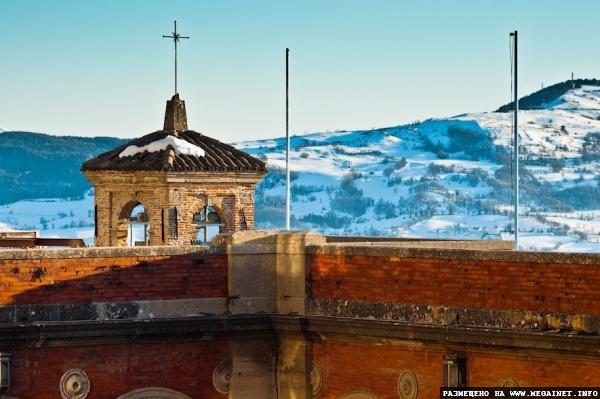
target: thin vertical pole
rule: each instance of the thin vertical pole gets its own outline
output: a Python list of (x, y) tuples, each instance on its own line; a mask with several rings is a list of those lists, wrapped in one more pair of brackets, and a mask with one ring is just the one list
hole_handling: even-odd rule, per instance
[(206, 223), (208, 222), (208, 206), (207, 204), (204, 208), (204, 223), (205, 221), (204, 230), (204, 242), (208, 242), (208, 227)]
[(518, 32), (514, 31), (510, 36), (514, 36), (514, 112), (514, 171), (514, 232), (515, 236), (514, 241), (514, 249), (518, 250), (519, 246), (518, 242), (519, 226), (518, 212), (519, 208), (519, 159), (518, 114), (519, 109), (518, 100)]
[(291, 207), (290, 194), (290, 149), (289, 126), (289, 48), (286, 48), (286, 230), (290, 230), (290, 211)]
[(176, 21), (174, 21), (174, 32), (172, 32), (172, 36), (163, 35), (163, 38), (172, 38), (174, 42), (175, 48), (175, 94), (177, 94), (177, 44), (181, 38), (188, 39), (190, 38), (188, 36), (184, 37), (177, 33)]
[[(175, 66), (174, 64), (175, 70), (175, 94), (177, 94), (178, 93), (177, 88), (177, 44), (178, 40), (174, 40), (175, 48)], [(176, 25), (176, 21), (174, 21), (175, 27), (175, 31), (174, 35), (177, 35)]]

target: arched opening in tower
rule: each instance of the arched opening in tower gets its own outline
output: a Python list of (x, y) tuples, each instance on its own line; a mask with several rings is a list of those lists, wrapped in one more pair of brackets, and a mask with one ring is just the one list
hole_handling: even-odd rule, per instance
[(194, 229), (193, 234), (195, 241), (192, 241), (192, 244), (202, 244), (210, 242), (218, 234), (223, 231), (226, 224), (221, 216), (218, 208), (211, 206), (203, 206), (198, 212), (193, 215), (192, 225)]
[(119, 214), (117, 230), (117, 246), (146, 246), (150, 244), (150, 226), (148, 212), (142, 203), (136, 200), (131, 200), (125, 204)]
[(150, 226), (149, 219), (143, 204), (139, 203), (131, 210), (128, 226), (128, 238), (127, 240), (128, 246), (149, 246), (149, 236)]

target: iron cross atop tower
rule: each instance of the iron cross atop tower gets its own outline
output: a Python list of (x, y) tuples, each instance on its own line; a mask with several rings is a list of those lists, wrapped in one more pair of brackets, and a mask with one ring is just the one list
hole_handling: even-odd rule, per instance
[(177, 33), (177, 28), (176, 21), (174, 21), (174, 31), (172, 32), (172, 36), (163, 35), (163, 38), (172, 38), (174, 42), (175, 48), (175, 94), (177, 94), (178, 93), (177, 88), (177, 44), (179, 41), (179, 39), (189, 39), (189, 37), (185, 36), (181, 36), (181, 35)]

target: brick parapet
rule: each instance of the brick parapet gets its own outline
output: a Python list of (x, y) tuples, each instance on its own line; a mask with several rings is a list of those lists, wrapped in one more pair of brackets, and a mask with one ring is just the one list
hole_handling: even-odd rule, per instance
[(330, 245), (310, 248), (311, 298), (340, 299), (386, 303), (398, 303), (471, 308), (521, 310), (540, 312), (558, 312), (566, 314), (579, 314), (600, 315), (597, 304), (600, 299), (600, 256), (595, 254), (558, 254), (465, 250), (345, 246)]
[(61, 250), (30, 250), (0, 251), (0, 305), (64, 304), (144, 301), (153, 300), (176, 300), (200, 298), (227, 298), (227, 278), (228, 268), (227, 257), (220, 248), (198, 247), (148, 247), (144, 248), (92, 248)]
[(455, 241), (443, 240), (439, 242), (435, 240), (391, 240), (387, 241), (377, 240), (367, 243), (363, 237), (361, 241), (339, 242), (329, 242), (325, 245), (310, 245), (306, 252), (311, 255), (332, 255), (349, 257), (354, 256), (360, 256), (398, 258), (419, 258), (496, 261), (515, 262), (582, 264), (600, 265), (600, 254), (590, 253), (567, 253), (515, 251), (509, 250), (510, 242), (476, 241)]
[(113, 258), (126, 257), (138, 258), (158, 256), (181, 256), (186, 255), (193, 256), (226, 254), (225, 248), (221, 246), (197, 245), (192, 246), (163, 246), (141, 247), (94, 247), (59, 249), (45, 249), (41, 248), (29, 249), (6, 249), (0, 250), (0, 262), (4, 260), (26, 260), (59, 259)]
[[(229, 397), (307, 397), (311, 396), (309, 373), (313, 364), (320, 366), (322, 381), (319, 397), (332, 398), (360, 391), (371, 392), (382, 398), (397, 398), (400, 378), (409, 370), (416, 378), (420, 397), (436, 396), (443, 377), (442, 355), (467, 354), (469, 386), (500, 386), (510, 381), (526, 386), (562, 385), (599, 386), (599, 360), (600, 312), (593, 309), (600, 290), (599, 259), (597, 255), (521, 253), (507, 250), (506, 244), (486, 244), (477, 249), (477, 242), (444, 242), (444, 248), (431, 248), (432, 241), (407, 248), (403, 242), (334, 243), (313, 232), (265, 232), (240, 232), (217, 237), (212, 247), (172, 246), (154, 247), (0, 251), (0, 284), (9, 283), (5, 292), (19, 293), (0, 308), (0, 345), (14, 356), (14, 385), (11, 393), (21, 398), (56, 397), (59, 378), (68, 369), (81, 368), (90, 375), (94, 398), (112, 398), (153, 382), (160, 375), (159, 385), (194, 396), (219, 397), (211, 382), (211, 373), (226, 362), (231, 362), (223, 378), (231, 378)], [(59, 370), (38, 377), (45, 370)], [(99, 370), (111, 371), (107, 378)]]

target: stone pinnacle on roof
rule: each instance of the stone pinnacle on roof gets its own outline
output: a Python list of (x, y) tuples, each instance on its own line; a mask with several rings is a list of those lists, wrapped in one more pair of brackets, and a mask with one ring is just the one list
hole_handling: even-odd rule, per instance
[(179, 132), (188, 130), (187, 123), (187, 119), (185, 106), (185, 102), (179, 99), (179, 95), (175, 94), (170, 101), (167, 101), (165, 114), (164, 125), (163, 130), (168, 131), (173, 131), (173, 135), (177, 136)]

